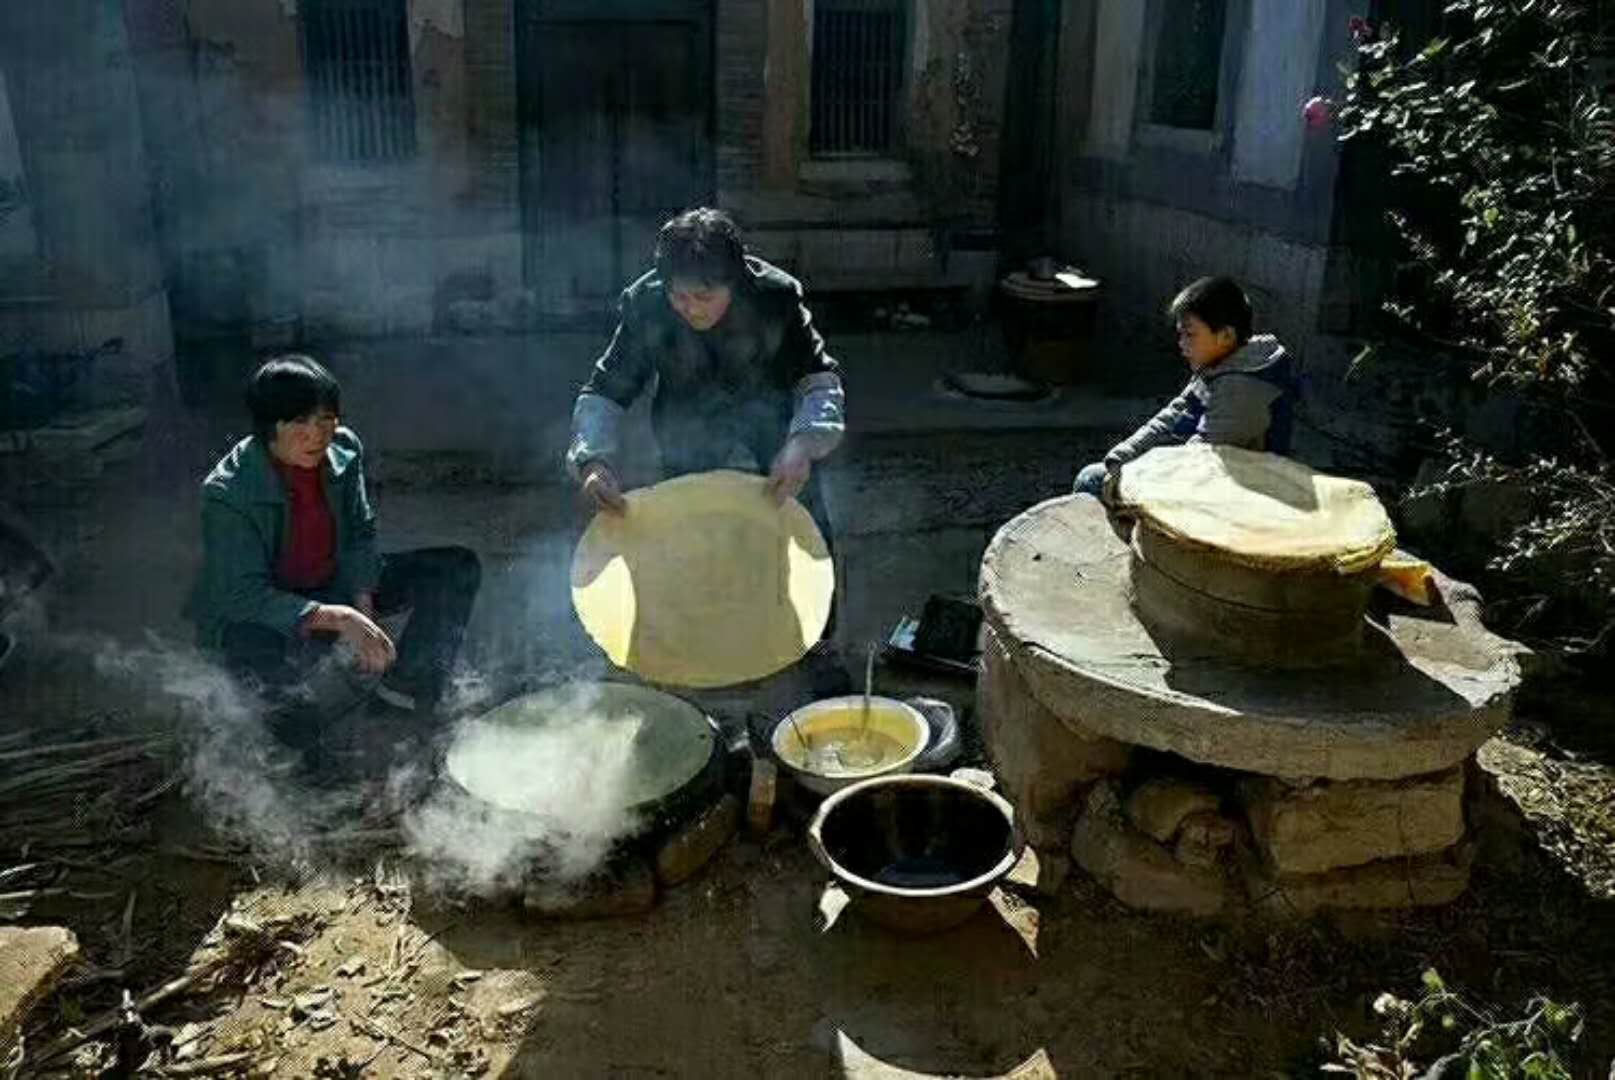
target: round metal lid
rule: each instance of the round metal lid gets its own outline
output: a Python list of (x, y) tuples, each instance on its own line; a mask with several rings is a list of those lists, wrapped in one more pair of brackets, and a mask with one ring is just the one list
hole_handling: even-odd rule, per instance
[(464, 726), (447, 752), (445, 766), (448, 776), (471, 796), (505, 810), (536, 813), (552, 803), (538, 788), (566, 762), (578, 769), (611, 772), (610, 782), (620, 787), (619, 804), (630, 810), (645, 810), (680, 791), (700, 774), (713, 753), (715, 738), (711, 723), (699, 709), (684, 700), (646, 687), (623, 683), (585, 683), (558, 687), (512, 699)]

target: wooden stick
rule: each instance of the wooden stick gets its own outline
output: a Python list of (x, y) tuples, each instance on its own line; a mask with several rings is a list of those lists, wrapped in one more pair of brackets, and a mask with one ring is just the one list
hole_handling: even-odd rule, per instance
[(204, 1076), (248, 1065), (254, 1056), (247, 1052), (238, 1052), (195, 1061), (160, 1067), (158, 1075), (176, 1077)]
[(158, 853), (166, 856), (194, 861), (241, 867), (249, 865), (254, 861), (249, 855), (171, 845), (165, 845), (157, 849)]
[[(199, 981), (213, 974), (228, 962), (228, 957), (220, 957), (173, 979), (135, 1001), (132, 1007), (135, 1013), (144, 1013), (188, 991)], [(123, 1022), (124, 1008), (120, 1006), (107, 1012), (83, 1029), (70, 1032), (45, 1049), (35, 1060), (40, 1063), (53, 1060), (118, 1027)]]
[(119, 736), (40, 746), (0, 753), (0, 762), (16, 761), (55, 754), (87, 750), (138, 745), (157, 745), (167, 740), (159, 740), (146, 736)]
[(33, 862), (14, 866), (4, 870), (0, 870), (0, 884), (8, 883), (14, 879), (22, 877), (47, 864), (43, 862)]
[(133, 920), (138, 894), (138, 889), (131, 889), (122, 917), (121, 926), (121, 934), (118, 967), (126, 967), (131, 963), (134, 948), (133, 939)]
[(376, 1036), (418, 1055), (435, 1065), (442, 1063), (439, 1056), (405, 1039), (401, 1036), (384, 1028), (366, 1016), (361, 1016), (343, 1009), (342, 1011), (350, 1020)]

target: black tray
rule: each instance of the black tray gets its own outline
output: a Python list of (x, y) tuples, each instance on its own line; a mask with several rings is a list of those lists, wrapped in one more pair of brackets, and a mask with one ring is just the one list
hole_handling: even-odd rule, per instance
[(921, 618), (906, 615), (901, 618), (888, 637), (882, 652), (891, 662), (937, 672), (974, 678), (980, 671), (979, 640), (981, 612), (973, 598), (934, 594), (928, 600)]

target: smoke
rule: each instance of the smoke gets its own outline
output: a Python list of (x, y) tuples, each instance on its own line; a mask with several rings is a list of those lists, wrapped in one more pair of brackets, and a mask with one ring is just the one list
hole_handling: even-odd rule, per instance
[(337, 819), (343, 801), (334, 795), (309, 792), (296, 778), (296, 759), (270, 735), (266, 723), (268, 707), (227, 673), (194, 650), (176, 647), (153, 638), (143, 647), (129, 648), (107, 640), (57, 635), (50, 642), (57, 648), (90, 656), (97, 676), (118, 687), (128, 699), (141, 700), (147, 713), (169, 711), (183, 749), (188, 795), (200, 806), (211, 829), (276, 862), (299, 863), (311, 860), (316, 835)]
[[(433, 887), (480, 896), (523, 886), (536, 877), (547, 887), (561, 890), (577, 884), (604, 863), (617, 843), (641, 824), (630, 808), (634, 742), (644, 721), (642, 716), (606, 713), (594, 684), (574, 684), (541, 697), (545, 711), (521, 710), (500, 717), (463, 721), (453, 731), (444, 774), (427, 798), (405, 813), (404, 828), (410, 854), (420, 861)], [(406, 788), (420, 779), (413, 769), (394, 773), (394, 790)]]

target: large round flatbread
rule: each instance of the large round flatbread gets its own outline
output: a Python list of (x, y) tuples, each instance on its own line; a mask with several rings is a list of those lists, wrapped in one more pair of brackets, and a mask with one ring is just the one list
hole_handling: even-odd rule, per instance
[(1244, 565), (1273, 570), (1332, 570), (1344, 574), (1372, 569), (1395, 548), (1395, 531), (1385, 510), (1369, 484), (1320, 473), (1285, 457), (1224, 446), (1192, 444), (1153, 450), (1123, 467), (1116, 491), (1117, 506), (1182, 545), (1214, 551)]
[(656, 684), (703, 688), (727, 686), (768, 676), (796, 662), (818, 641), (827, 622), (834, 589), (834, 570), (825, 541), (807, 511), (793, 499), (778, 507), (769, 496), (762, 476), (724, 470), (676, 478), (629, 494), (626, 515), (597, 514), (577, 547), (572, 566), (572, 600), (585, 629), (613, 662)]

